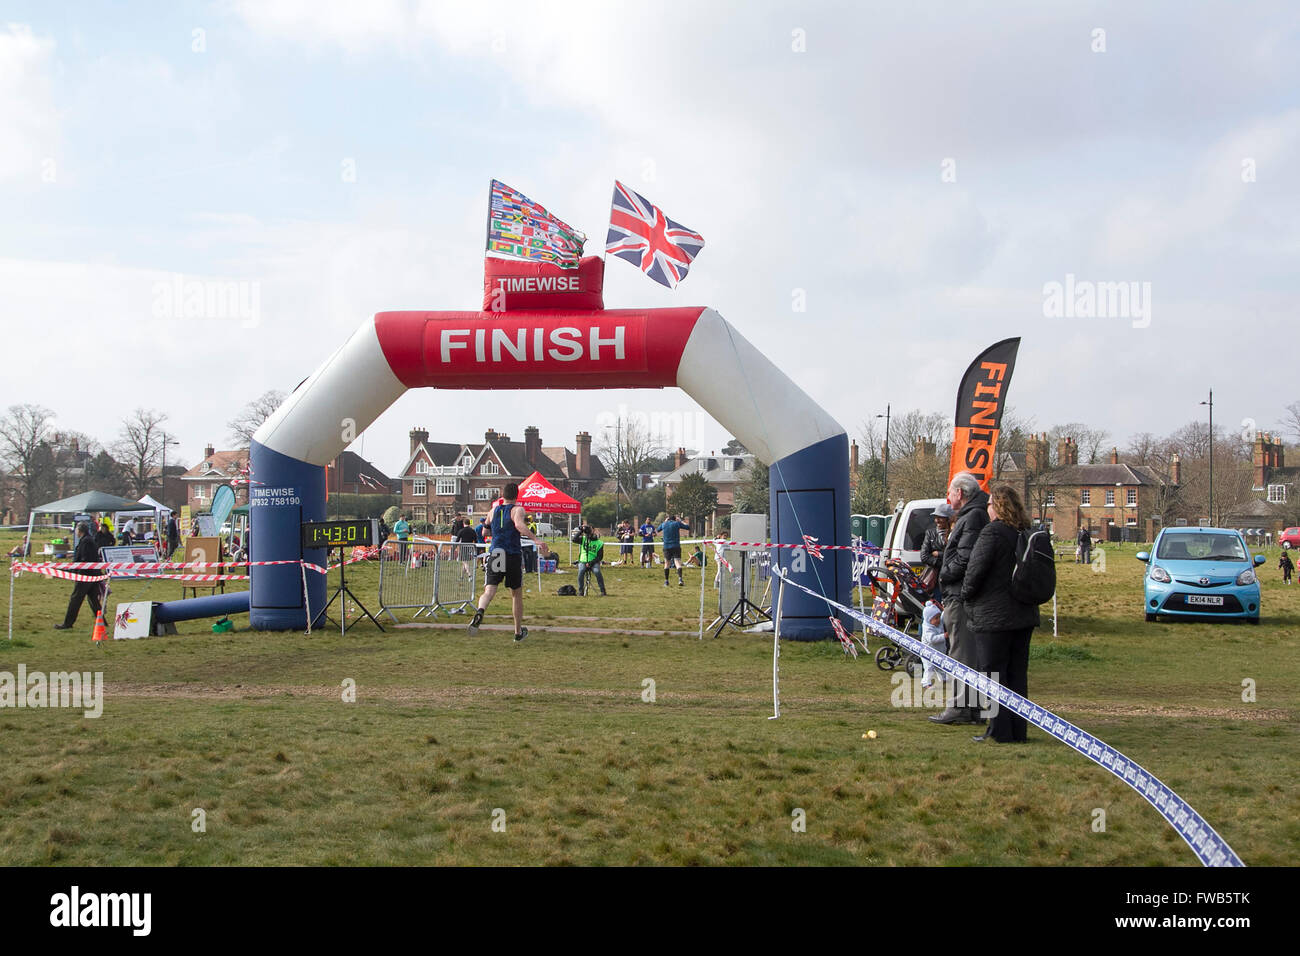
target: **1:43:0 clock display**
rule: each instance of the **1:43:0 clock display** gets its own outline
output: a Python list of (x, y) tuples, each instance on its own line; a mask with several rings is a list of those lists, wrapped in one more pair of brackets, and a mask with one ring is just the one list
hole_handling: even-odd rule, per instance
[(377, 522), (373, 519), (360, 519), (302, 523), (302, 546), (306, 548), (372, 546), (375, 544), (376, 535), (375, 526)]

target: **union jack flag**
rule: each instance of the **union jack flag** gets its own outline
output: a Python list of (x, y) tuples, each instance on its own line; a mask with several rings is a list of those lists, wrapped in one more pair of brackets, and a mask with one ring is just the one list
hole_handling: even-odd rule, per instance
[(845, 654), (857, 659), (858, 655), (857, 648), (852, 639), (838, 618), (832, 615), (829, 619), (832, 625), (833, 631), (840, 642)]
[(819, 538), (804, 533), (803, 538), (806, 552), (819, 560), (824, 560), (821, 546), (818, 544)]
[(607, 239), (606, 252), (633, 263), (651, 278), (671, 289), (684, 279), (692, 262), (704, 245), (703, 236), (666, 217), (663, 211), (616, 180), (613, 196), (610, 227)]

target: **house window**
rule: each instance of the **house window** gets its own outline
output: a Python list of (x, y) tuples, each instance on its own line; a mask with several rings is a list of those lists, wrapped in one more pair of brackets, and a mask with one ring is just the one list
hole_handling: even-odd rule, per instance
[(438, 479), (436, 486), (436, 493), (441, 496), (454, 496), (457, 492), (457, 481), (454, 479)]
[(462, 458), (461, 463), (463, 468), (467, 470), (471, 467), (473, 463), (473, 459), (471, 455), (467, 455)]
[(1085, 507), (1090, 506), (1091, 500), (1091, 489), (1082, 489), (1080, 493), (1080, 506)]
[(415, 522), (424, 522), (426, 519), (426, 507), (421, 505), (422, 506), (414, 506), (412, 510), (412, 517)]
[(724, 471), (734, 471), (735, 464), (735, 460), (729, 458), (723, 460), (723, 465)]
[(697, 459), (697, 471), (702, 473), (708, 471), (709, 465), (708, 459)]
[(493, 476), (499, 474), (500, 470), (496, 462), (492, 461), (485, 462), (480, 470), (480, 474), (487, 476)]
[(1056, 504), (1056, 498), (1054, 490), (1049, 490), (1046, 494), (1045, 503), (1047, 507), (1054, 507)]
[(205, 500), (207, 496), (206, 492), (207, 490), (206, 485), (200, 484), (196, 484), (194, 487), (194, 498), (197, 500)]
[(1286, 495), (1286, 486), (1283, 484), (1272, 484), (1268, 486), (1267, 500), (1271, 503), (1280, 503), (1285, 504), (1287, 500)]
[(421, 475), (428, 474), (429, 470), (428, 464), (425, 460), (421, 460), (416, 463), (416, 473)]
[(479, 487), (475, 489), (475, 500), (480, 501), (491, 501), (500, 496), (500, 489), (491, 487)]
[(1137, 507), (1137, 490), (1131, 488), (1126, 490), (1126, 505), (1129, 507)]
[(416, 478), (413, 483), (413, 494), (417, 497), (424, 497), (427, 493), (427, 481), (423, 478)]
[(1106, 507), (1113, 507), (1115, 503), (1115, 493), (1113, 489), (1106, 489), (1105, 494), (1105, 503)]

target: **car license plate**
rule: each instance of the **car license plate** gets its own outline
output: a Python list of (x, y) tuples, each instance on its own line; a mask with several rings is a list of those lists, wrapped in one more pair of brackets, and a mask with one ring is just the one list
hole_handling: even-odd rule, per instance
[(1187, 595), (1186, 599), (1186, 603), (1190, 605), (1198, 605), (1221, 606), (1224, 604), (1222, 595)]

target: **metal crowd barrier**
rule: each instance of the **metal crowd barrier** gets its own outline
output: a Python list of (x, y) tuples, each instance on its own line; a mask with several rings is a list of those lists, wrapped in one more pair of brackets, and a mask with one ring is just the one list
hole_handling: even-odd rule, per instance
[(380, 550), (379, 600), (381, 611), (398, 623), (398, 618), (392, 611), (399, 609), (415, 609), (412, 619), (427, 615), (434, 616), (440, 609), (449, 614), (462, 613), (475, 600), (477, 572), (476, 545), (444, 542), (398, 544), (390, 541)]

